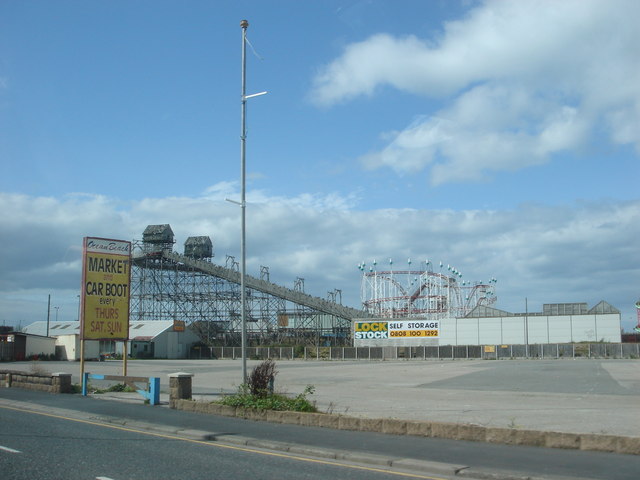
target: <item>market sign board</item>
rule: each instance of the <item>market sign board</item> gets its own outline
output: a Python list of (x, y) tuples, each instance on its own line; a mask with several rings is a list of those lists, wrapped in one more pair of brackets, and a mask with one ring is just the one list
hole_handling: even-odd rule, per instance
[(130, 285), (131, 269), (131, 242), (120, 240), (90, 237), (85, 237), (83, 245), (83, 265), (81, 307), (81, 339), (86, 340), (113, 340), (124, 341), (128, 340)]
[(369, 319), (355, 320), (353, 323), (353, 338), (356, 346), (389, 346), (410, 344), (413, 345), (427, 345), (432, 344), (437, 341), (440, 335), (440, 324), (439, 320), (430, 320), (422, 318), (415, 318), (413, 319)]

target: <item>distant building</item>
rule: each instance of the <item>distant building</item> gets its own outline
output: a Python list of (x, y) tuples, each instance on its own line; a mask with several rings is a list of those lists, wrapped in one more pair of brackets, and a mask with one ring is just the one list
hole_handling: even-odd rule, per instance
[(20, 361), (37, 358), (44, 355), (52, 357), (55, 353), (55, 340), (49, 337), (21, 332), (6, 332), (0, 334), (0, 360), (9, 361)]
[[(129, 341), (128, 352), (131, 357), (146, 358), (160, 358), (175, 359), (188, 357), (191, 346), (199, 341), (199, 337), (181, 323), (170, 321), (131, 321), (129, 325)], [(49, 322), (49, 336), (55, 339), (56, 354), (59, 358), (69, 360), (80, 360), (80, 323), (76, 321), (68, 322)], [(108, 341), (87, 341), (85, 343), (85, 359), (93, 359), (98, 358), (102, 355), (115, 354), (122, 354), (122, 342)], [(38, 321), (23, 328), (23, 333), (46, 336), (47, 330), (47, 321)]]

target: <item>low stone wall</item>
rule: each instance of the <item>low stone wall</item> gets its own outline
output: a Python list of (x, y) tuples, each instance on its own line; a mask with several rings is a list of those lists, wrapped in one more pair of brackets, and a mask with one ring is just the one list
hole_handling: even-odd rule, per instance
[(42, 374), (14, 371), (6, 371), (0, 371), (0, 386), (11, 388), (19, 388), (42, 391), (59, 394), (60, 393), (72, 393), (71, 374), (64, 373)]
[(640, 437), (631, 437), (596, 434), (584, 434), (491, 427), (469, 424), (463, 424), (423, 421), (409, 421), (394, 419), (372, 419), (320, 413), (305, 413), (247, 409), (185, 399), (173, 399), (171, 408), (200, 413), (236, 417), (257, 421), (266, 421), (276, 423), (294, 424), (346, 430), (365, 431), (399, 435), (408, 435), (471, 441), (482, 441), (491, 443), (600, 451), (627, 454), (640, 455)]

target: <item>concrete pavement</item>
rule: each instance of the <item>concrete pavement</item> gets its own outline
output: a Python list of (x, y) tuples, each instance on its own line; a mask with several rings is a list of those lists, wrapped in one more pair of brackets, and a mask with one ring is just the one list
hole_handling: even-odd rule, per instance
[[(293, 395), (303, 392), (307, 384), (315, 387), (315, 393), (309, 397), (324, 412), (363, 418), (378, 418), (461, 423), (492, 427), (575, 433), (589, 433), (640, 437), (640, 360), (560, 359), (556, 360), (471, 360), (319, 361), (285, 360), (277, 362), (276, 390)], [(163, 401), (168, 399), (168, 375), (179, 371), (192, 373), (194, 400), (211, 401), (222, 395), (235, 392), (242, 381), (241, 360), (129, 360), (128, 375), (160, 377)], [(91, 373), (122, 375), (122, 361), (88, 362), (85, 369)], [(79, 383), (79, 364), (72, 362), (40, 362), (39, 367), (72, 373), (74, 383)], [(27, 371), (34, 366), (28, 362), (10, 364), (12, 369)], [(260, 362), (248, 361), (248, 371)]]

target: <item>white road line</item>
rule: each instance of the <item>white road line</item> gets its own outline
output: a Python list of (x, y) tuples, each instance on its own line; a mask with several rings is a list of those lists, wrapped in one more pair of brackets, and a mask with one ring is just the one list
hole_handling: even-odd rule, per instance
[(0, 450), (5, 451), (11, 453), (20, 453), (22, 452), (11, 448), (0, 445)]
[(96, 477), (96, 480), (114, 480), (109, 477), (107, 477), (99, 476), (101, 477)]

